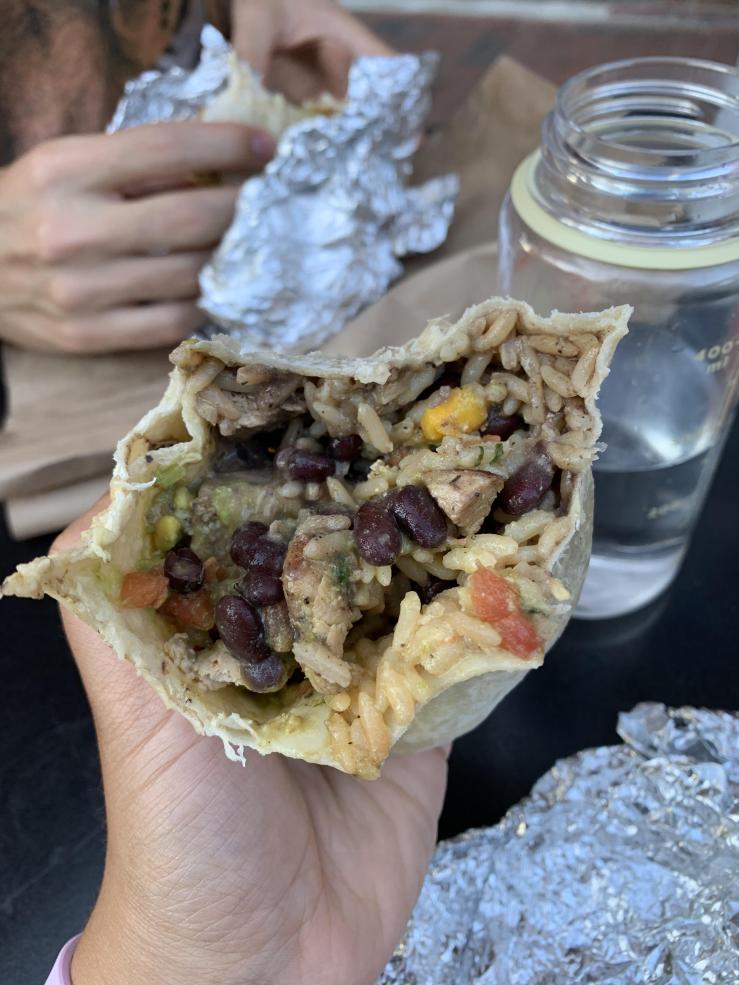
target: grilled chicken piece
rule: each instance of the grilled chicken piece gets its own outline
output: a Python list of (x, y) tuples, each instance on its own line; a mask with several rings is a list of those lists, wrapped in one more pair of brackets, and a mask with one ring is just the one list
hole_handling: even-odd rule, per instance
[(289, 546), (283, 568), (282, 580), (288, 609), (296, 640), (293, 650), (295, 658), (316, 690), (322, 693), (332, 693), (347, 687), (351, 681), (350, 667), (343, 660), (343, 647), (348, 632), (357, 615), (353, 602), (351, 576), (357, 565), (350, 529), (351, 520), (348, 516), (336, 514), (324, 515), (313, 514), (300, 521)]
[(224, 437), (242, 431), (265, 427), (275, 427), (288, 421), (305, 410), (305, 399), (298, 390), (300, 378), (294, 375), (273, 370), (262, 373), (255, 382), (240, 371), (223, 370), (213, 383), (198, 393), (196, 400), (198, 412), (211, 424), (218, 427)]
[(185, 634), (177, 634), (164, 644), (164, 649), (175, 665), (196, 683), (207, 690), (217, 690), (232, 684), (248, 687), (249, 683), (241, 663), (232, 656), (221, 642), (217, 642), (207, 656), (194, 655)]
[(430, 493), (449, 519), (460, 527), (465, 535), (476, 533), (489, 513), (495, 498), (504, 485), (504, 479), (485, 471), (470, 469), (463, 470), (443, 469), (424, 473), (423, 478)]

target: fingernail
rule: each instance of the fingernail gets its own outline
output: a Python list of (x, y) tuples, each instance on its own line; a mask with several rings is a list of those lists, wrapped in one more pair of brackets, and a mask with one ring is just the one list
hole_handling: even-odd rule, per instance
[(274, 137), (269, 133), (265, 131), (257, 131), (252, 134), (250, 143), (252, 152), (257, 159), (266, 162), (273, 157), (276, 150), (276, 142)]

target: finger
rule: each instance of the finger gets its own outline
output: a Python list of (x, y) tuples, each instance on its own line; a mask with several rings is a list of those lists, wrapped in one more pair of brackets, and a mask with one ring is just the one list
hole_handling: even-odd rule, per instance
[(331, 18), (331, 30), (326, 30), (325, 37), (344, 43), (354, 57), (362, 55), (387, 56), (397, 52), (365, 25), (362, 21), (343, 10), (339, 9)]
[(138, 182), (175, 178), (194, 172), (245, 173), (261, 170), (274, 153), (274, 137), (265, 131), (233, 123), (208, 123), (200, 121), (182, 121), (178, 122), (145, 125), (109, 135), (64, 137), (64, 153), (56, 152), (56, 162), (51, 168), (57, 183), (86, 188), (115, 189)]
[(249, 3), (242, 3), (234, 16), (233, 43), (237, 53), (259, 71), (263, 72), (271, 54), (276, 51), (286, 52), (310, 44), (322, 44), (330, 41), (345, 46), (352, 56), (367, 55), (391, 55), (395, 51), (357, 18), (334, 3), (324, 3), (317, 7), (307, 17), (299, 4), (286, 4), (281, 18), (271, 5), (253, 1)]
[(271, 4), (259, 3), (248, 3), (235, 7), (233, 14), (232, 43), (239, 58), (247, 62), (257, 73), (265, 74), (280, 34), (280, 23), (278, 13)]
[[(193, 738), (191, 726), (183, 719), (169, 711), (151, 686), (99, 636), (97, 632), (63, 607), (60, 613), (66, 638), (81, 677), (93, 714), (103, 775), (109, 821), (109, 837), (114, 838), (120, 833), (120, 826), (128, 827), (127, 806), (142, 778), (143, 768), (150, 767), (153, 756), (160, 764), (162, 753), (168, 746), (186, 748)], [(142, 761), (136, 762), (136, 752), (142, 752)]]
[(197, 188), (217, 186), (221, 184), (221, 176), (214, 172), (194, 172), (189, 175), (174, 177), (157, 177), (127, 185), (121, 185), (118, 189), (119, 194), (126, 198), (134, 199), (167, 192)]
[(183, 121), (175, 123), (156, 124), (119, 132), (109, 136), (110, 144), (103, 166), (98, 168), (94, 180), (94, 186), (102, 188), (116, 188), (141, 181), (149, 181), (175, 178), (181, 180), (183, 175), (204, 172), (245, 174), (260, 171), (274, 154), (276, 145), (273, 135), (266, 131), (236, 123)]
[[(61, 615), (66, 636), (84, 683), (102, 738), (110, 733), (110, 729), (118, 729), (120, 739), (133, 740), (132, 723), (144, 734), (151, 729), (151, 723), (161, 719), (165, 711), (160, 701), (148, 685), (137, 677), (132, 668), (116, 657), (113, 651), (97, 632), (62, 606)], [(49, 550), (51, 555), (77, 546), (84, 531), (89, 528), (95, 516), (110, 505), (110, 496), (106, 493), (81, 517), (68, 526), (56, 539)]]
[(108, 225), (111, 231), (110, 245), (119, 255), (164, 252), (177, 252), (207, 250), (216, 246), (233, 219), (239, 188), (234, 186), (227, 186), (166, 193), (148, 198), (111, 205)]
[(199, 294), (198, 274), (210, 256), (209, 250), (173, 254), (162, 257), (151, 257), (114, 259), (93, 267), (78, 267), (56, 271), (43, 270), (44, 278), (36, 290), (39, 305), (52, 317), (63, 318), (95, 311), (101, 311), (142, 302), (188, 300), (196, 300)]
[(98, 314), (89, 314), (68, 322), (59, 322), (57, 329), (57, 349), (67, 352), (93, 354), (160, 347), (171, 347), (194, 334), (203, 324), (205, 319), (194, 303), (182, 301), (125, 307)]
[(336, 97), (345, 96), (350, 67), (354, 59), (360, 56), (388, 56), (394, 54), (393, 50), (359, 20), (344, 11), (332, 15), (330, 31), (328, 25), (319, 43), (317, 57), (326, 86)]
[(285, 94), (290, 101), (299, 104), (310, 98), (315, 98), (328, 91), (338, 98), (343, 98), (346, 92), (348, 76), (353, 57), (350, 51), (344, 44), (327, 40), (310, 42), (298, 48), (292, 48), (287, 53), (276, 52), (271, 62), (266, 80), (267, 86)]
[[(111, 647), (100, 637), (98, 633), (63, 606), (60, 612), (66, 637), (82, 677), (98, 726), (118, 723), (128, 732), (132, 725), (142, 726), (141, 713), (148, 706), (150, 714), (159, 719), (165, 710), (160, 700), (145, 682), (137, 678), (133, 668), (117, 658)], [(135, 712), (130, 708), (132, 704), (136, 706)]]
[(342, 98), (346, 95), (349, 73), (354, 56), (350, 47), (344, 43), (328, 39), (320, 45), (320, 47), (316, 54), (317, 61), (325, 87), (337, 98)]
[(193, 252), (212, 249), (217, 244), (232, 221), (239, 189), (233, 185), (166, 193), (142, 199), (114, 202), (96, 202), (78, 209), (72, 221), (54, 223), (54, 242), (45, 255), (47, 262), (56, 263), (84, 259), (98, 261), (100, 257), (144, 256), (159, 253)]

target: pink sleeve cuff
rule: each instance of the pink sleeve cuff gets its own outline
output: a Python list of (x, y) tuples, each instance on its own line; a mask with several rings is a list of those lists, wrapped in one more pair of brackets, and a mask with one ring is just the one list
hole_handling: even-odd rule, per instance
[(72, 985), (70, 971), (71, 961), (77, 944), (79, 940), (79, 935), (70, 940), (62, 949), (53, 967), (45, 985)]

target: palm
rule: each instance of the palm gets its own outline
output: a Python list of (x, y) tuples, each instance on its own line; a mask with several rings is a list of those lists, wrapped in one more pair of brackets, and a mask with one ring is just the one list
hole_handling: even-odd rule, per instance
[(118, 664), (97, 637), (75, 620), (68, 620), (68, 629), (91, 699), (100, 737), (109, 819), (109, 869), (118, 862), (130, 883), (133, 876), (145, 889), (143, 907), (161, 935), (185, 934), (189, 947), (217, 944), (218, 961), (224, 963), (218, 980), (288, 982), (315, 985), (363, 985), (374, 980), (399, 938), (418, 892), (433, 844), (446, 775), (444, 755), (438, 750), (388, 761), (381, 780), (366, 783), (332, 770), (274, 756), (249, 755), (246, 769), (226, 760), (219, 740), (199, 738), (181, 717), (165, 712), (157, 696), (125, 666)]

